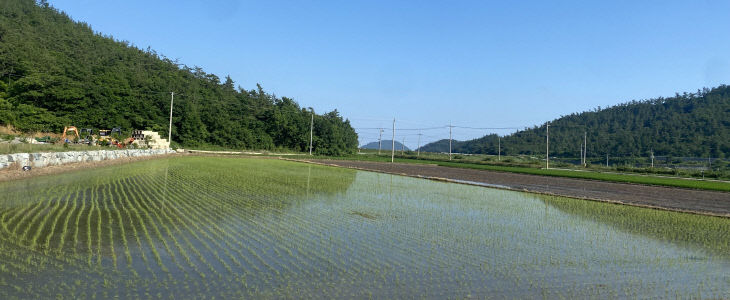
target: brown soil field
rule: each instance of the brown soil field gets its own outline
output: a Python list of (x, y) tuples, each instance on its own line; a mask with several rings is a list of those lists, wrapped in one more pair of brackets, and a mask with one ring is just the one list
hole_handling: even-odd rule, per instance
[(458, 168), (431, 165), (335, 160), (325, 160), (313, 159), (299, 161), (400, 175), (476, 185), (512, 190), (552, 195), (652, 208), (723, 217), (730, 217), (730, 192), (698, 190), (601, 181), (522, 174)]

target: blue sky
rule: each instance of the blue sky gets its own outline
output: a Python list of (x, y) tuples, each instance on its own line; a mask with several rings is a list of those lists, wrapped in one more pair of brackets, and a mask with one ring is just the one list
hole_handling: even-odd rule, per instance
[[(319, 113), (337, 109), (357, 128), (389, 127), (396, 117), (396, 129), (436, 127), (450, 124), (467, 127), (529, 127), (568, 114), (630, 101), (662, 96), (730, 83), (730, 1), (255, 1), (147, 1), (49, 0), (53, 6), (68, 13), (72, 18), (89, 23), (94, 30), (128, 41), (141, 48), (151, 47), (161, 54), (191, 66), (198, 66), (222, 78), (229, 74), (242, 88), (251, 89), (259, 82), (269, 92), (294, 99), (304, 107), (312, 107)], [(460, 140), (475, 138), (491, 132), (506, 134), (515, 130), (481, 130), (454, 128), (453, 137)], [(448, 137), (448, 129), (424, 130), (421, 144)], [(414, 148), (417, 142), (417, 130), (396, 133), (396, 139)], [(377, 140), (379, 130), (359, 129), (361, 144)]]

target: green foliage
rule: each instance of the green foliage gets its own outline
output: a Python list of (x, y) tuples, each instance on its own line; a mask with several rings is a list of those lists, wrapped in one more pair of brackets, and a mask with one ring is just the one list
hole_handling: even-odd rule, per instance
[[(550, 154), (560, 157), (580, 157), (580, 146), (587, 131), (588, 157), (599, 157), (607, 155), (628, 157), (633, 156), (649, 157), (652, 150), (655, 156), (730, 158), (730, 86), (722, 85), (716, 88), (699, 90), (695, 93), (677, 94), (673, 97), (652, 99), (644, 101), (633, 101), (608, 108), (568, 115), (550, 122)], [(502, 154), (545, 155), (546, 127), (542, 125), (520, 131), (501, 138)], [(453, 152), (467, 153), (498, 154), (498, 136), (493, 134), (474, 140), (454, 143)], [(448, 152), (448, 140), (442, 140), (424, 146), (421, 151), (438, 152)]]
[[(108, 128), (121, 127), (125, 133), (133, 129), (147, 129), (167, 134), (171, 91), (175, 91), (172, 132), (174, 141), (185, 147), (212, 145), (228, 148), (308, 150), (311, 111), (301, 108), (294, 100), (284, 97), (280, 98), (265, 92), (261, 86), (251, 90), (236, 88), (232, 79), (227, 76), (223, 82), (215, 75), (206, 73), (198, 67), (182, 66), (150, 49), (143, 50), (121, 41), (96, 33), (85, 23), (72, 21), (67, 15), (44, 3), (27, 0), (10, 0), (4, 3), (0, 18), (0, 125), (10, 124), (25, 132), (49, 131), (60, 132), (64, 126), (73, 125), (82, 128)], [(336, 154), (351, 153), (357, 148), (357, 137), (351, 126), (335, 112), (316, 116), (315, 151), (322, 154)]]

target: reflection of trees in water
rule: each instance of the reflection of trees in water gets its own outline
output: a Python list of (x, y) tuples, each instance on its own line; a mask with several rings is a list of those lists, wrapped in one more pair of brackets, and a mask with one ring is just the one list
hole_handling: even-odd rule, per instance
[(645, 236), (663, 241), (700, 248), (709, 251), (714, 254), (730, 258), (730, 241), (727, 236), (730, 231), (730, 219), (697, 215), (607, 203), (543, 195), (535, 196), (546, 204), (563, 212), (589, 220), (599, 222), (629, 233)]
[(0, 195), (0, 218), (5, 242), (49, 253), (65, 253), (89, 255), (94, 261), (122, 255), (113, 252), (113, 248), (133, 248), (135, 242), (139, 248), (163, 247), (177, 237), (224, 222), (242, 222), (261, 215), (282, 213), (287, 207), (320, 195), (344, 192), (354, 181), (356, 171), (352, 170), (271, 160), (203, 157), (185, 157), (163, 160), (157, 160), (107, 168), (1, 183), (4, 192)]

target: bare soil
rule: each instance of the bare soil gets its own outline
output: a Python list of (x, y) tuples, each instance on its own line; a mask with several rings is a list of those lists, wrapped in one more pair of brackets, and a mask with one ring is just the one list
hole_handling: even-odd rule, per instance
[(512, 173), (447, 167), (431, 165), (335, 160), (303, 160), (305, 161), (320, 164), (422, 178), (492, 187), (497, 188), (561, 196), (668, 210), (724, 217), (730, 217), (730, 192), (711, 191), (599, 181)]

